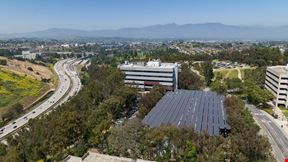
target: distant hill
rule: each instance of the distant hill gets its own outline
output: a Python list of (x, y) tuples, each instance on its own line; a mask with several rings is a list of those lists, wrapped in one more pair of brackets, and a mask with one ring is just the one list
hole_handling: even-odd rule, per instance
[(204, 23), (202, 24), (188, 24), (180, 25), (174, 24), (156, 25), (144, 27), (134, 28), (125, 28), (114, 30), (98, 30), (90, 31), (70, 29), (65, 29), (55, 28), (42, 31), (31, 32), (27, 33), (11, 34), (0, 34), (0, 38), (18, 38), (22, 37), (31, 38), (51, 38), (58, 39), (78, 37), (91, 37), (89, 38), (105, 37), (135, 38), (162, 39), (168, 38), (197, 39), (213, 39), (246, 40), (288, 40), (288, 26), (274, 27), (245, 26), (226, 25), (219, 23)]

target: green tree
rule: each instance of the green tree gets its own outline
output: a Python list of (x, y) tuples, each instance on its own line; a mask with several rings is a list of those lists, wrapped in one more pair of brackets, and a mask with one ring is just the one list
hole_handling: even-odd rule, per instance
[(224, 104), (228, 114), (228, 121), (226, 121), (230, 124), (231, 128), (231, 133), (228, 138), (230, 142), (227, 144), (229, 148), (226, 152), (231, 155), (229, 157), (230, 161), (268, 161), (273, 159), (271, 153), (270, 154), (271, 147), (267, 138), (262, 136), (258, 134), (259, 128), (249, 111), (244, 107), (244, 103), (236, 96), (226, 98)]
[(143, 96), (140, 100), (140, 104), (139, 115), (137, 115), (141, 118), (144, 118), (146, 114), (148, 114), (151, 110), (157, 103), (160, 99), (161, 99), (165, 92), (165, 89), (160, 85), (156, 85), (149, 91), (151, 92)]
[(228, 88), (225, 82), (221, 82), (220, 80), (215, 80), (217, 81), (212, 82), (210, 86), (211, 90), (214, 91), (215, 91), (220, 94), (225, 94)]
[(250, 69), (245, 69), (244, 72), (244, 80), (247, 81), (253, 82), (257, 85), (261, 87), (263, 87), (263, 86), (265, 82), (266, 72), (266, 67), (260, 67), (262, 68)]
[(259, 106), (265, 106), (267, 102), (271, 101), (274, 97), (269, 91), (258, 86), (254, 83), (250, 81), (246, 81), (245, 83), (244, 81), (244, 93), (246, 96), (248, 101)]
[(139, 149), (140, 147), (140, 142), (145, 133), (145, 130), (141, 122), (138, 118), (134, 118), (134, 119), (127, 121), (124, 125), (118, 126), (113, 127), (110, 131), (110, 134), (108, 138), (108, 146), (111, 151), (122, 156), (129, 155), (127, 156), (135, 158), (139, 158), (141, 157), (141, 153)]
[(214, 79), (213, 67), (211, 63), (211, 61), (205, 61), (202, 66), (203, 68), (203, 69), (205, 80), (206, 85), (209, 86), (211, 84), (213, 77)]
[(3, 156), (7, 154), (7, 150), (5, 149), (7, 149), (7, 145), (1, 143), (0, 146), (0, 156)]
[(227, 84), (227, 88), (230, 89), (240, 89), (238, 90), (242, 89), (242, 85), (243, 85), (241, 80), (238, 78), (233, 78), (231, 79), (226, 79), (223, 81)]
[(89, 140), (92, 144), (96, 146), (100, 144), (104, 141), (108, 134), (107, 133), (109, 129), (112, 122), (112, 120), (111, 116), (106, 116), (108, 117), (104, 120), (103, 120), (92, 129), (92, 134)]
[(5, 121), (9, 121), (11, 120), (23, 112), (23, 105), (19, 103), (17, 103), (15, 104), (8, 108), (10, 109), (2, 115), (2, 120)]
[(181, 73), (180, 71), (178, 79), (179, 81), (179, 87), (180, 89), (197, 90), (201, 89), (202, 85), (203, 87), (203, 82), (197, 74), (191, 71), (191, 70), (187, 64), (183, 64), (181, 67)]
[[(196, 162), (197, 156), (197, 150), (195, 146), (192, 141), (187, 141), (189, 140), (185, 141), (185, 146), (184, 151), (182, 155), (183, 157), (176, 158), (179, 159), (179, 161), (188, 162)], [(181, 154), (180, 155), (181, 157)]]
[(21, 162), (26, 160), (24, 159), (23, 159), (19, 153), (19, 149), (18, 151), (16, 147), (12, 147), (12, 149), (11, 147), (5, 157), (3, 157), (3, 161), (8, 162)]

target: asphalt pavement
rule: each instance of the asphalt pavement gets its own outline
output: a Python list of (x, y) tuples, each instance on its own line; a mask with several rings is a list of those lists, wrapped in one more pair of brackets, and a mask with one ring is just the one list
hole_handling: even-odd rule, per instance
[(14, 133), (18, 129), (22, 127), (26, 124), (28, 123), (29, 119), (31, 119), (35, 118), (48, 111), (52, 108), (56, 108), (57, 106), (62, 104), (68, 100), (72, 96), (76, 95), (79, 91), (81, 88), (81, 82), (77, 73), (74, 69), (75, 63), (76, 65), (79, 60), (77, 59), (64, 59), (66, 60), (61, 60), (59, 61), (54, 65), (54, 69), (58, 77), (58, 86), (56, 90), (53, 95), (39, 105), (34, 108), (34, 109), (23, 115), (17, 119), (10, 122), (6, 125), (4, 127), (0, 128), (0, 137), (1, 141), (6, 137), (9, 135)]
[(246, 106), (251, 112), (251, 113), (256, 121), (264, 132), (262, 132), (268, 137), (272, 147), (274, 156), (278, 162), (284, 162), (285, 157), (288, 157), (288, 136), (281, 126), (268, 114), (262, 110), (256, 108), (254, 105), (246, 104)]

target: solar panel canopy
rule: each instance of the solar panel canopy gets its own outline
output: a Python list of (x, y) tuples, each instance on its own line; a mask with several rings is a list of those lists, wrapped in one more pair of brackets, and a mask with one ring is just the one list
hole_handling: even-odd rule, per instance
[(156, 105), (145, 117), (142, 121), (142, 123), (146, 124), (153, 128), (155, 127), (159, 127), (162, 125), (166, 125), (187, 126), (191, 127), (196, 131), (200, 133), (206, 132), (210, 135), (219, 135), (226, 131), (231, 129), (227, 122), (227, 115), (224, 107), (224, 103), (225, 97), (214, 92), (210, 92), (189, 90), (178, 90), (173, 92), (167, 92), (165, 96), (162, 97)]

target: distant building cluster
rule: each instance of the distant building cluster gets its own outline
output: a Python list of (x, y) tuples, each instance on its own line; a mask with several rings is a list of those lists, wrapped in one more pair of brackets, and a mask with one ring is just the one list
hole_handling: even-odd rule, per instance
[(275, 104), (278, 106), (285, 106), (285, 108), (288, 108), (288, 97), (287, 99), (288, 93), (288, 65), (286, 66), (272, 66), (267, 68), (266, 73), (265, 84), (265, 88), (269, 90), (276, 98), (275, 100)]
[(224, 68), (228, 68), (228, 69), (232, 68), (241, 67), (241, 68), (247, 66), (246, 64), (242, 64), (237, 62), (230, 62), (218, 61), (216, 62), (212, 62), (213, 66), (215, 69)]
[(142, 89), (147, 90), (151, 89), (154, 85), (163, 85), (167, 90), (171, 90), (172, 91), (178, 88), (177, 86), (178, 84), (178, 73), (180, 65), (176, 63), (163, 63), (159, 60), (154, 60), (146, 63), (146, 64), (142, 62), (134, 63), (130, 63), (126, 60), (124, 64), (119, 65), (118, 68), (125, 73), (125, 84), (132, 87), (136, 87)]
[(220, 51), (219, 49), (210, 47), (192, 47), (194, 46), (188, 43), (183, 43), (183, 45), (174, 45), (170, 46), (171, 49), (175, 49), (182, 53), (189, 55), (200, 54), (207, 54), (211, 55), (216, 54)]

